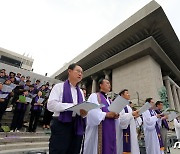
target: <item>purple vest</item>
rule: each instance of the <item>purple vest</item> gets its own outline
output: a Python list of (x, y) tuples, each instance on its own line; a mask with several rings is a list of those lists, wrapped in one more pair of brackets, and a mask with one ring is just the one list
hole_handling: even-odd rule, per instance
[[(102, 121), (102, 153), (105, 154), (117, 154), (116, 145), (116, 135), (115, 120), (113, 119), (107, 118), (106, 117), (104, 121)], [(105, 97), (102, 93), (99, 93), (101, 101), (101, 103), (105, 105), (106, 106), (102, 108), (103, 113), (104, 112), (109, 112), (108, 107), (109, 105)]]
[[(38, 105), (34, 105), (33, 103), (33, 109), (35, 111), (41, 111), (42, 110), (42, 106)], [(39, 98), (39, 96), (36, 96), (35, 98), (35, 102), (34, 103), (37, 103)]]
[[(83, 135), (85, 131), (85, 127), (86, 123), (85, 121), (86, 119), (81, 117), (81, 116), (76, 115), (75, 119), (73, 119), (72, 115), (72, 111), (63, 111), (65, 112), (61, 112), (58, 118), (59, 120), (60, 121), (64, 123), (69, 122), (74, 122), (74, 128), (75, 134), (79, 135)], [(69, 81), (70, 80), (66, 80), (64, 83), (63, 90), (63, 94), (62, 103), (73, 103), (73, 100), (71, 92), (71, 87)], [(77, 86), (76, 85), (77, 95), (77, 100), (78, 104), (83, 102), (83, 98), (79, 87)]]

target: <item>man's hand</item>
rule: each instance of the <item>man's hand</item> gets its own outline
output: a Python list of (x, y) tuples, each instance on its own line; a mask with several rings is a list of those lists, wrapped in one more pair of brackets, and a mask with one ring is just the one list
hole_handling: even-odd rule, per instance
[(80, 115), (82, 118), (86, 116), (88, 112), (86, 110), (82, 109), (80, 109)]
[(4, 102), (6, 100), (1, 98), (0, 97), (0, 102)]
[(139, 114), (139, 110), (135, 110), (137, 111), (133, 111), (132, 114), (135, 118), (136, 118), (140, 116)]
[(119, 118), (119, 114), (118, 114), (114, 112), (107, 112), (106, 114), (106, 118), (118, 119)]
[(161, 118), (161, 115), (159, 114), (156, 115), (157, 118)]
[(168, 116), (166, 115), (161, 118), (163, 120), (168, 119)]

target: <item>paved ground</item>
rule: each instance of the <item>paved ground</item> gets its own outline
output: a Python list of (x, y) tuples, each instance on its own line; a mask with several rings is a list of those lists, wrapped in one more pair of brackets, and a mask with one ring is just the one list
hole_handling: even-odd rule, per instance
[(171, 154), (180, 154), (180, 149), (177, 149), (171, 148)]

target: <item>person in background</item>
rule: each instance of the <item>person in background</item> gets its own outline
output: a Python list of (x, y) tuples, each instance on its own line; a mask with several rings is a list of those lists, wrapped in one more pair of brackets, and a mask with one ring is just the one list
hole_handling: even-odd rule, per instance
[(31, 103), (31, 113), (29, 125), (29, 130), (27, 131), (32, 132), (36, 132), (36, 130), (39, 118), (40, 117), (43, 105), (43, 102), (40, 102), (40, 97), (42, 100), (42, 92), (40, 91), (38, 91), (37, 96), (33, 98), (32, 102)]
[(5, 74), (3, 70), (1, 70), (0, 73), (0, 82), (3, 83), (5, 83), (3, 82), (7, 79), (6, 78)]
[[(11, 125), (11, 129), (10, 127), (11, 131), (9, 132), (15, 132), (13, 131), (19, 132), (23, 125), (24, 113), (25, 115), (26, 108), (28, 103), (26, 102), (26, 98), (28, 94), (28, 90), (23, 90), (23, 91), (22, 95), (19, 95), (19, 99), (16, 102), (16, 106), (14, 112), (14, 114)], [(22, 102), (21, 98), (25, 99)]]
[(21, 74), (22, 73), (17, 73), (16, 77), (15, 77), (18, 82), (20, 82)]
[[(164, 146), (164, 153), (167, 154), (167, 132), (169, 129), (168, 122), (166, 121), (168, 118), (168, 116), (166, 115), (161, 115), (161, 121), (162, 119), (160, 127), (160, 131), (162, 138)], [(155, 105), (156, 105), (156, 107), (155, 111), (157, 114), (161, 114), (163, 109), (163, 102), (161, 101), (157, 101)]]
[(20, 85), (24, 86), (25, 84), (25, 76), (21, 76), (19, 84)]
[[(0, 128), (1, 126), (1, 121), (4, 113), (6, 109), (6, 105), (7, 103), (5, 98), (0, 98)], [(3, 90), (2, 92), (3, 87), (3, 83), (0, 82), (0, 94), (4, 94)]]
[(176, 131), (177, 140), (180, 141), (180, 114), (178, 117), (174, 119), (175, 133)]

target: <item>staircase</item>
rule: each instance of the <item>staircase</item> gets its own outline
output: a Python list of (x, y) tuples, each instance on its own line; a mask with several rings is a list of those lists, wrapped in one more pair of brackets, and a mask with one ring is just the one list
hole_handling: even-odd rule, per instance
[(15, 133), (17, 132), (9, 133), (1, 132), (0, 135), (0, 154), (24, 154), (28, 153), (27, 154), (31, 151), (39, 151), (44, 152), (44, 153), (48, 151), (48, 147), (50, 134), (42, 131), (34, 133), (25, 132), (21, 132)]
[[(19, 131), (21, 132), (0, 132), (0, 154), (34, 154), (36, 153), (41, 154), (48, 153), (48, 147), (50, 134), (50, 130), (43, 130), (41, 126), (39, 126), (36, 133), (32, 133), (26, 132), (26, 127), (24, 127)], [(2, 126), (8, 126), (10, 127), (12, 121), (13, 113), (14, 112), (6, 112), (3, 117), (2, 122), (1, 120)]]

